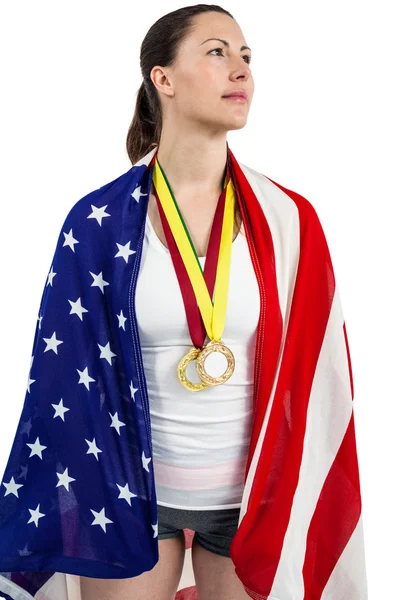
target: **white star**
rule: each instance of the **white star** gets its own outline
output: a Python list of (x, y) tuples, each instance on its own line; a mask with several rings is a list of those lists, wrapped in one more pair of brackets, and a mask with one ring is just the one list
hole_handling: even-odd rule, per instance
[(155, 525), (151, 524), (152, 527), (154, 531), (153, 539), (154, 538), (158, 536), (158, 520), (157, 523)]
[(43, 338), (43, 339), (46, 343), (46, 349), (45, 347), (44, 352), (51, 350), (52, 350), (57, 354), (58, 354), (57, 347), (58, 345), (63, 343), (63, 341), (59, 340), (58, 341), (56, 337), (56, 333), (55, 330), (51, 338)]
[(135, 388), (134, 389), (132, 379), (130, 385), (131, 398), (136, 402), (135, 398), (135, 394), (138, 390), (138, 388)]
[(66, 468), (63, 474), (57, 473), (59, 472), (56, 473), (59, 479), (59, 480), (56, 486), (57, 487), (64, 485), (64, 486), (68, 492), (69, 490), (69, 484), (71, 481), (75, 481), (75, 479), (68, 476), (68, 468)]
[(21, 473), (18, 477), (18, 480), (20, 477), (24, 477), (26, 479), (27, 476), (28, 466), (24, 466), (20, 465)]
[(82, 371), (81, 372), (78, 368), (77, 370), (80, 376), (78, 383), (78, 384), (82, 382), (89, 391), (89, 386), (90, 382), (94, 382), (95, 381), (88, 373), (88, 367), (87, 367)]
[(127, 484), (123, 487), (118, 484), (116, 484), (120, 491), (120, 493), (118, 497), (118, 499), (125, 499), (130, 506), (131, 506), (131, 499), (132, 497), (136, 497), (138, 496), (130, 492), (128, 483), (125, 483)]
[(62, 397), (58, 405), (54, 404), (51, 404), (55, 410), (55, 415), (54, 413), (53, 419), (59, 416), (63, 421), (65, 421), (64, 414), (65, 412), (70, 410), (70, 409), (63, 406), (63, 400)]
[(29, 456), (29, 458), (35, 455), (39, 456), (42, 460), (42, 451), (48, 447), (40, 445), (39, 437), (37, 437), (35, 442), (34, 444), (28, 443), (26, 445), (31, 448), (31, 453)]
[[(27, 545), (27, 544), (26, 544), (23, 550), (18, 550), (20, 556), (28, 556), (33, 553), (29, 551), (28, 552)], [(1, 595), (0, 598), (1, 600)]]
[(48, 279), (46, 285), (46, 286), (50, 284), (51, 286), (53, 285), (52, 283), (54, 276), (58, 273), (54, 272), (53, 271), (53, 265), (52, 265), (49, 273), (48, 274)]
[(122, 308), (119, 315), (118, 314), (116, 315), (118, 319), (119, 322), (118, 327), (120, 327), (124, 329), (125, 331), (125, 321), (128, 319), (123, 316)]
[(141, 187), (140, 185), (136, 187), (134, 191), (131, 195), (136, 201), (138, 204), (141, 196), (146, 196), (147, 194), (143, 192), (141, 192)]
[(27, 390), (30, 394), (30, 385), (34, 382), (37, 380), (31, 379), (30, 374), (29, 372), (27, 387)]
[(81, 306), (81, 299), (80, 297), (74, 302), (68, 299), (69, 302), (72, 308), (71, 307), (70, 315), (74, 314), (78, 315), (81, 321), (83, 320), (82, 313), (84, 312), (88, 312), (88, 310)]
[(97, 460), (98, 460), (97, 452), (98, 453), (103, 451), (99, 449), (96, 444), (95, 438), (94, 437), (92, 442), (89, 442), (91, 441), (85, 439), (89, 446), (89, 451), (88, 449), (87, 454), (94, 454)]
[(101, 207), (97, 207), (91, 204), (92, 212), (87, 218), (95, 218), (101, 227), (102, 223), (102, 218), (106, 217), (111, 215), (105, 212), (104, 212), (108, 205), (105, 205)]
[(38, 328), (41, 329), (41, 322), (43, 318), (43, 314), (41, 317), (40, 314), (37, 320), (39, 321)]
[(102, 273), (101, 271), (98, 275), (97, 275), (91, 272), (90, 273), (94, 279), (94, 280), (91, 285), (92, 286), (99, 286), (103, 294), (104, 292), (104, 286), (109, 285), (109, 283), (104, 280), (103, 281)]
[(32, 427), (31, 418), (29, 418), (29, 420), (25, 422), (22, 422), (23, 425), (20, 432), (21, 434), (26, 433), (27, 433), (29, 437), (30, 434), (30, 431)]
[(9, 494), (13, 494), (17, 497), (19, 497), (18, 493), (18, 489), (24, 485), (22, 484), (16, 484), (13, 476), (11, 479), (9, 483), (8, 484), (4, 482), (3, 483), (3, 484), (6, 488), (7, 492), (6, 490), (5, 497)]
[(103, 509), (99, 512), (90, 509), (93, 514), (95, 518), (91, 525), (100, 525), (104, 531), (105, 533), (106, 531), (106, 524), (109, 523), (113, 523), (113, 521), (109, 519), (105, 516), (105, 509), (103, 506)]
[(37, 507), (35, 510), (31, 509), (28, 509), (31, 514), (31, 518), (30, 519), (27, 523), (30, 524), (28, 523), (34, 522), (37, 528), (38, 526), (38, 519), (46, 515), (44, 513), (40, 513), (39, 509), (40, 505), (39, 503)]
[(117, 412), (115, 412), (114, 417), (110, 412), (109, 414), (112, 420), (110, 427), (115, 427), (119, 435), (120, 435), (119, 427), (126, 426), (126, 424), (121, 421), (119, 421)]
[(150, 472), (148, 468), (148, 465), (151, 460), (151, 457), (147, 458), (145, 457), (144, 450), (142, 453), (142, 465), (144, 469), (148, 472)]
[(137, 253), (136, 252), (136, 251), (129, 248), (131, 242), (129, 240), (124, 246), (118, 243), (116, 243), (119, 249), (117, 253), (114, 257), (114, 258), (119, 257), (123, 257), (125, 260), (127, 264), (129, 255)]
[(67, 245), (75, 252), (74, 245), (75, 244), (80, 242), (74, 238), (73, 239), (72, 231), (72, 227), (67, 235), (64, 231), (63, 234), (65, 236), (65, 240), (63, 246), (63, 247)]
[(101, 344), (97, 344), (98, 346), (101, 350), (100, 358), (105, 358), (110, 365), (112, 364), (112, 357), (118, 356), (110, 350), (110, 344), (109, 342), (104, 346), (99, 345)]

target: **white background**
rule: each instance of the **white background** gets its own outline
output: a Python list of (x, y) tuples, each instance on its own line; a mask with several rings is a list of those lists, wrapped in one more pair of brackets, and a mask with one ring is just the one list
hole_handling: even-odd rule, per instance
[[(363, 515), (370, 600), (398, 597), (399, 547), (399, 426), (399, 212), (400, 120), (398, 6), (397, 2), (287, 2), (274, 3), (226, 2), (221, 5), (235, 16), (253, 53), (252, 63), (255, 91), (246, 128), (228, 133), (228, 142), (237, 159), (305, 197), (315, 206), (328, 240), (347, 327), (355, 387), (354, 409), (363, 505)], [(0, 477), (4, 473), (25, 397), (37, 312), (61, 226), (72, 205), (86, 194), (124, 173), (131, 165), (124, 147), (141, 77), (139, 66), (140, 43), (151, 25), (164, 14), (186, 4), (177, 2), (147, 2), (145, 10), (132, 1), (97, 2), (80, 0), (66, 3), (43, 1), (1, 4), (1, 137), (1, 326)]]

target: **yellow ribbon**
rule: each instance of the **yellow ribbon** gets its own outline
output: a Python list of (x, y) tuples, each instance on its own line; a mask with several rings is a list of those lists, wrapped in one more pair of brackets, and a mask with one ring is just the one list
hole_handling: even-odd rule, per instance
[(156, 158), (154, 165), (153, 174), (153, 182), (167, 219), (190, 280), (208, 336), (211, 340), (220, 341), (225, 324), (226, 316), (233, 232), (234, 220), (235, 194), (231, 178), (227, 186), (224, 212), (214, 291), (214, 302), (213, 302), (204, 279), (203, 272), (197, 254), (185, 225), (178, 206), (174, 200), (169, 186), (160, 164)]

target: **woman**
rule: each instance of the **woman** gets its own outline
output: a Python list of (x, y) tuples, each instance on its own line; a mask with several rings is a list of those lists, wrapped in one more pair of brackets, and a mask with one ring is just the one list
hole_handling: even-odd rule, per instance
[[(143, 260), (136, 291), (136, 303), (150, 405), (153, 441), (155, 477), (157, 482), (159, 517), (158, 532), (160, 559), (155, 568), (130, 581), (95, 581), (91, 578), (81, 577), (82, 598), (89, 600), (105, 594), (112, 598), (125, 594), (134, 598), (173, 598), (181, 578), (185, 552), (184, 527), (195, 530), (203, 544), (195, 537), (192, 545), (193, 565), (200, 597), (237, 600), (248, 597), (235, 573), (228, 547), (238, 526), (240, 486), (217, 481), (216, 453), (224, 471), (239, 466), (240, 473), (225, 473), (225, 481), (236, 479), (241, 483), (246, 466), (240, 455), (247, 456), (253, 385), (246, 373), (252, 370), (258, 314), (255, 309), (246, 328), (235, 327), (239, 351), (235, 356), (243, 365), (233, 384), (238, 388), (235, 400), (228, 401), (231, 387), (212, 389), (207, 402), (214, 412), (211, 416), (201, 394), (192, 394), (176, 380), (174, 367), (191, 346), (185, 313), (152, 184), (149, 200), (147, 228)], [(200, 261), (204, 265), (210, 233), (227, 161), (227, 130), (242, 128), (246, 123), (254, 89), (254, 83), (250, 67), (251, 54), (238, 23), (224, 10), (203, 5), (181, 9), (165, 16), (152, 26), (142, 44), (140, 61), (143, 77), (135, 114), (128, 133), (127, 148), (132, 164), (136, 163), (154, 143), (158, 142), (157, 157), (164, 170)], [(239, 90), (245, 91), (247, 98), (245, 102), (223, 97)], [(236, 225), (232, 241), (238, 236), (241, 220), (240, 212), (236, 204)], [(256, 276), (248, 271), (248, 283), (258, 295)], [(223, 422), (223, 413), (237, 413), (236, 420)], [(231, 43), (229, 48), (217, 39), (210, 39), (213, 32)], [(247, 259), (242, 268), (250, 268), (251, 260), (247, 250)], [(239, 249), (245, 255), (244, 241), (238, 240)], [(221, 409), (214, 410), (218, 396)], [(200, 536), (196, 529), (204, 529), (204, 537)], [(190, 445), (190, 457), (183, 452)], [(215, 435), (220, 444), (211, 442)], [(194, 368), (189, 379), (195, 379)], [(241, 307), (248, 311), (248, 302)]]
[[(254, 90), (250, 50), (233, 15), (216, 5), (195, 5), (166, 14), (151, 27), (141, 47), (142, 84), (126, 145), (133, 169), (84, 197), (72, 208), (63, 226), (40, 306), (27, 395), (19, 429), (3, 479), (6, 493), (2, 499), (0, 529), (0, 590), (13, 598), (24, 599), (23, 591), (39, 592), (44, 599), (74, 598), (67, 575), (79, 575), (81, 600), (147, 599), (172, 600), (180, 585), (185, 554), (185, 529), (195, 531), (191, 555), (198, 600), (261, 598), (284, 600), (325, 597), (352, 600), (366, 598), (360, 494), (352, 408), (352, 381), (345, 326), (326, 241), (314, 209), (306, 199), (236, 161), (227, 144), (226, 133), (245, 126)], [(26, 463), (35, 477), (16, 471)]]

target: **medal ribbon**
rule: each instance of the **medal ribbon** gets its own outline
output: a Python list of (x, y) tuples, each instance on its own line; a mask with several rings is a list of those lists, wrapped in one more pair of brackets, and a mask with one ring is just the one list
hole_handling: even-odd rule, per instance
[(182, 293), (191, 339), (195, 347), (202, 349), (206, 332), (210, 340), (220, 341), (225, 324), (229, 281), (234, 216), (235, 194), (229, 168), (227, 170), (224, 187), (219, 198), (214, 218), (205, 260), (204, 275), (190, 236), (164, 172), (155, 156), (153, 175), (155, 194), (166, 239)]

